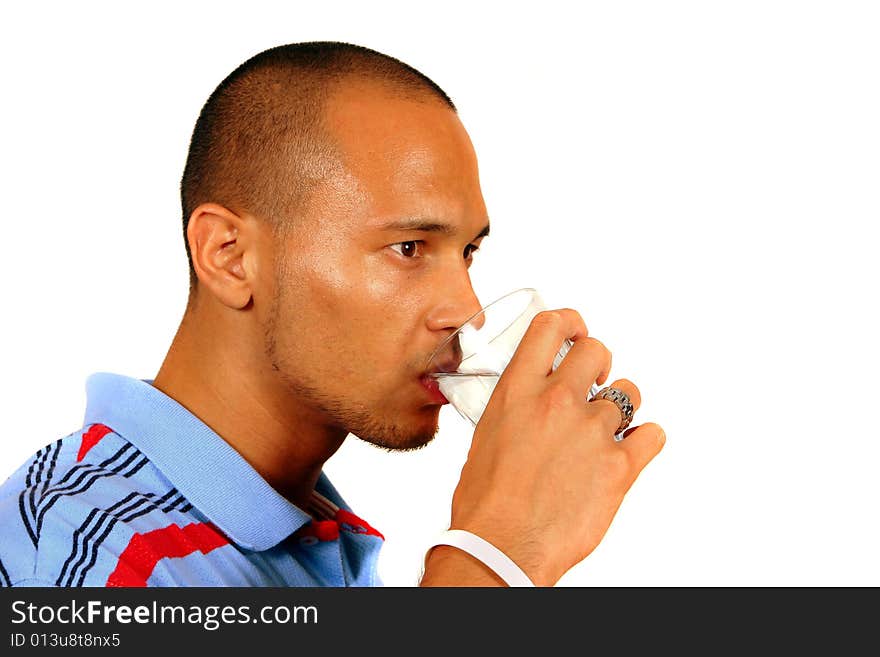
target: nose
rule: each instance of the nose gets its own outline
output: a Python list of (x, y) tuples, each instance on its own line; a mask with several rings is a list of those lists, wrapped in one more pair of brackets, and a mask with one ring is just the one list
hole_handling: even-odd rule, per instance
[(465, 272), (463, 276), (458, 276), (455, 281), (451, 281), (449, 286), (438, 290), (438, 300), (430, 312), (426, 320), (427, 328), (433, 332), (444, 332), (447, 336), (464, 323), (481, 309), (481, 304), (473, 289), (469, 276)]

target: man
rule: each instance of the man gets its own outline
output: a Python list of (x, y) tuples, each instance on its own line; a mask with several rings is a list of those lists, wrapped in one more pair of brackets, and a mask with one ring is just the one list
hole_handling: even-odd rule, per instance
[[(13, 586), (374, 585), (382, 534), (354, 514), (321, 469), (349, 434), (385, 449), (417, 449), (434, 438), (442, 401), (426, 382), (426, 360), (439, 343), (479, 308), (467, 269), (490, 228), (471, 143), (450, 98), (426, 76), (391, 57), (354, 45), (322, 42), (281, 46), (258, 54), (230, 74), (209, 97), (195, 125), (181, 187), (185, 244), (190, 267), (190, 297), (184, 317), (157, 375), (148, 381), (103, 373), (90, 376), (84, 427), (41, 450), (8, 479), (0, 496), (0, 583)], [(536, 316), (482, 416), (453, 498), (450, 527), (468, 540), (428, 551), (422, 586), (495, 586), (523, 575), (530, 584), (550, 586), (598, 545), (628, 488), (666, 440), (660, 426), (644, 423), (616, 442), (623, 406), (607, 400), (584, 401), (592, 383), (606, 383), (611, 356), (572, 309), (559, 309)], [(566, 337), (575, 343), (558, 370), (551, 372), (553, 357)], [(639, 390), (622, 379), (611, 384), (639, 407)]]

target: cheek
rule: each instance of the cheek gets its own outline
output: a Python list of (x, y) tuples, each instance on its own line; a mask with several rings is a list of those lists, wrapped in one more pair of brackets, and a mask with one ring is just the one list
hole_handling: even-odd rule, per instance
[(336, 239), (337, 248), (314, 249), (315, 256), (301, 263), (299, 276), (309, 297), (309, 303), (327, 318), (344, 318), (350, 330), (359, 334), (364, 332), (376, 335), (379, 326), (389, 329), (404, 329), (408, 317), (410, 322), (416, 317), (423, 302), (421, 288), (427, 281), (424, 273), (395, 266), (386, 252), (375, 248), (358, 245), (354, 238)]
[(339, 251), (325, 250), (321, 256), (291, 263), (283, 275), (285, 292), (282, 296), (283, 307), (279, 314), (289, 326), (277, 328), (288, 337), (289, 352), (325, 372), (334, 372), (336, 376), (362, 375), (380, 378), (392, 368), (388, 366), (406, 350), (406, 330), (412, 323), (412, 301), (400, 294), (399, 286), (378, 268), (371, 266), (371, 258)]
[(336, 224), (333, 231), (323, 230), (323, 224), (316, 224), (313, 231), (299, 233), (285, 246), (286, 260), (279, 274), (279, 281), (284, 287), (284, 302), (279, 314), (286, 319), (287, 326), (279, 325), (279, 345), (283, 339), (289, 372), (299, 367), (294, 359), (314, 372), (340, 379), (339, 386), (357, 383), (380, 393), (421, 367), (430, 350), (431, 337), (425, 334), (425, 308), (430, 307), (432, 296), (437, 294), (437, 276), (427, 267), (406, 268), (397, 265), (379, 245), (363, 243), (363, 239)]

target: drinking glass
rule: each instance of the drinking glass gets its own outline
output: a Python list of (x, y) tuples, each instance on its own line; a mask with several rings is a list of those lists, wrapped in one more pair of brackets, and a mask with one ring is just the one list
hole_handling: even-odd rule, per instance
[[(429, 359), (427, 369), (437, 382), (441, 392), (460, 415), (476, 426), (502, 373), (508, 364), (534, 316), (546, 308), (541, 297), (535, 288), (521, 288), (508, 293), (485, 306), (466, 321), (441, 343)], [(552, 368), (556, 369), (572, 345), (572, 341), (565, 339), (555, 357)], [(593, 383), (586, 399), (591, 399), (600, 389)]]

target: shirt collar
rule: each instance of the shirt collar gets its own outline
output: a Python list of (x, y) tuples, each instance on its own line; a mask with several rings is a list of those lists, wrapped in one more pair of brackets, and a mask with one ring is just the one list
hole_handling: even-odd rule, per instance
[[(86, 384), (87, 402), (84, 424), (103, 423), (131, 443), (150, 460), (187, 500), (233, 541), (244, 548), (260, 551), (273, 547), (311, 520), (311, 516), (283, 497), (237, 452), (207, 425), (176, 401), (153, 386), (150, 379), (142, 380), (100, 371), (88, 377)], [(348, 508), (322, 471), (315, 489), (341, 508)]]

